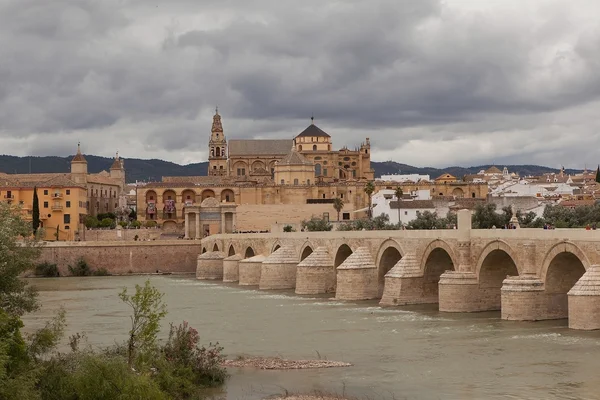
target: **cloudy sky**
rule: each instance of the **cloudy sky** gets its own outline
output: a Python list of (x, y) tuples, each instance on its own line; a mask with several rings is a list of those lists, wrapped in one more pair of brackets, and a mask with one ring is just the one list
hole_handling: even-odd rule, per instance
[(313, 113), (317, 124), (332, 135), (335, 147), (354, 146), (370, 136), (375, 161), (393, 160), (419, 166), (434, 166), (523, 163), (573, 167), (594, 166), (599, 162), (600, 124), (600, 2), (591, 0), (103, 0), (0, 0), (0, 153), (19, 155), (69, 155), (80, 140), (85, 153), (110, 156), (118, 149), (124, 157), (160, 158), (180, 163), (206, 161), (212, 114), (218, 104), (227, 138), (291, 138), (307, 126)]

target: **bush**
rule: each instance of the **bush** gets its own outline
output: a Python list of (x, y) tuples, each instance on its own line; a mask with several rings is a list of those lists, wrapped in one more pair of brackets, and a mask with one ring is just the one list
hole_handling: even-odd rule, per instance
[(120, 221), (119, 224), (122, 228), (127, 228), (129, 224), (127, 223), (129, 222), (124, 221)]
[(135, 220), (131, 222), (130, 226), (133, 228), (140, 228), (142, 225), (140, 221), (136, 220)]
[(97, 218), (93, 216), (89, 216), (89, 215), (85, 217), (84, 223), (87, 229), (88, 228), (96, 228), (99, 226), (99, 222)]
[(100, 221), (99, 226), (103, 228), (111, 228), (115, 226), (115, 221), (109, 218), (105, 218)]
[(147, 220), (144, 225), (145, 227), (149, 228), (153, 228), (157, 226), (157, 222), (153, 220)]
[(101, 213), (97, 215), (98, 220), (100, 220), (100, 221), (107, 218), (112, 220), (116, 220), (117, 217), (116, 216), (114, 213), (110, 213), (110, 212), (108, 213)]
[(58, 269), (57, 264), (52, 264), (46, 261), (40, 263), (35, 266), (35, 276), (52, 277), (56, 277), (60, 276)]
[(283, 229), (283, 232), (295, 232), (295, 229), (290, 225), (285, 225)]
[(68, 267), (69, 271), (72, 276), (90, 276), (92, 272), (89, 266), (86, 261), (82, 258), (80, 258), (74, 266), (69, 265)]
[(307, 221), (302, 221), (302, 226), (307, 230), (312, 232), (313, 231), (331, 231), (332, 229), (332, 225), (324, 218), (312, 218), (311, 220)]
[(111, 275), (106, 268), (100, 268), (98, 269), (93, 271), (92, 275), (95, 276), (109, 276)]

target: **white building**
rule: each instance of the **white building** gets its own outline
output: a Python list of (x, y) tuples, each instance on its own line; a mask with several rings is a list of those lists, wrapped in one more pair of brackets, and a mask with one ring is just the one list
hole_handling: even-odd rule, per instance
[(413, 182), (426, 181), (430, 181), (430, 175), (408, 174), (392, 174), (390, 175), (382, 175), (380, 179), (384, 181), (396, 182), (401, 183), (409, 181)]
[(426, 211), (435, 212), (436, 209), (431, 198), (431, 194), (429, 190), (420, 190), (405, 194), (399, 202), (396, 197), (393, 190), (385, 189), (376, 193), (372, 196), (373, 216), (376, 217), (386, 213), (389, 217), (390, 223), (397, 224), (399, 221), (406, 224), (417, 218), (417, 212), (422, 212)]

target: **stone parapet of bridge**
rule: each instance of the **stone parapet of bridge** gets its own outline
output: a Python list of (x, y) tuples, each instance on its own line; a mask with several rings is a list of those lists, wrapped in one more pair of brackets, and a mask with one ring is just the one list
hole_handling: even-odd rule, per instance
[[(287, 288), (295, 287), (298, 294), (336, 292), (336, 298), (356, 300), (381, 297), (381, 306), (398, 306), (408, 304), (439, 303), (440, 312), (469, 312), (501, 310), (501, 318), (508, 320), (535, 320), (569, 318), (570, 326), (579, 329), (600, 329), (599, 293), (589, 290), (582, 295), (581, 286), (590, 287), (590, 274), (580, 281), (591, 265), (600, 264), (600, 231), (579, 229), (489, 229), (485, 230), (471, 229), (470, 211), (460, 210), (458, 217), (458, 230), (422, 230), (270, 233), (262, 234), (226, 234), (209, 236), (201, 241), (202, 253), (217, 251), (229, 256), (239, 255), (239, 284), (261, 285), (264, 289)], [(198, 269), (209, 268), (199, 257)], [(242, 283), (243, 270), (252, 279)], [(317, 248), (319, 253), (314, 262), (309, 258)], [(277, 261), (285, 252), (285, 262)], [(568, 294), (577, 285), (579, 290)], [(264, 279), (259, 275), (267, 273)]]

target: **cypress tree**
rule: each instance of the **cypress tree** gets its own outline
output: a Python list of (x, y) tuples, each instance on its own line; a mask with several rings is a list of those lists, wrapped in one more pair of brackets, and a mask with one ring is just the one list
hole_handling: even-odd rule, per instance
[(34, 235), (36, 234), (38, 229), (40, 225), (40, 220), (39, 201), (37, 193), (37, 189), (38, 188), (34, 187), (33, 197), (32, 214), (32, 226)]
[(595, 181), (599, 183), (600, 183), (600, 164), (597, 169), (596, 174)]

